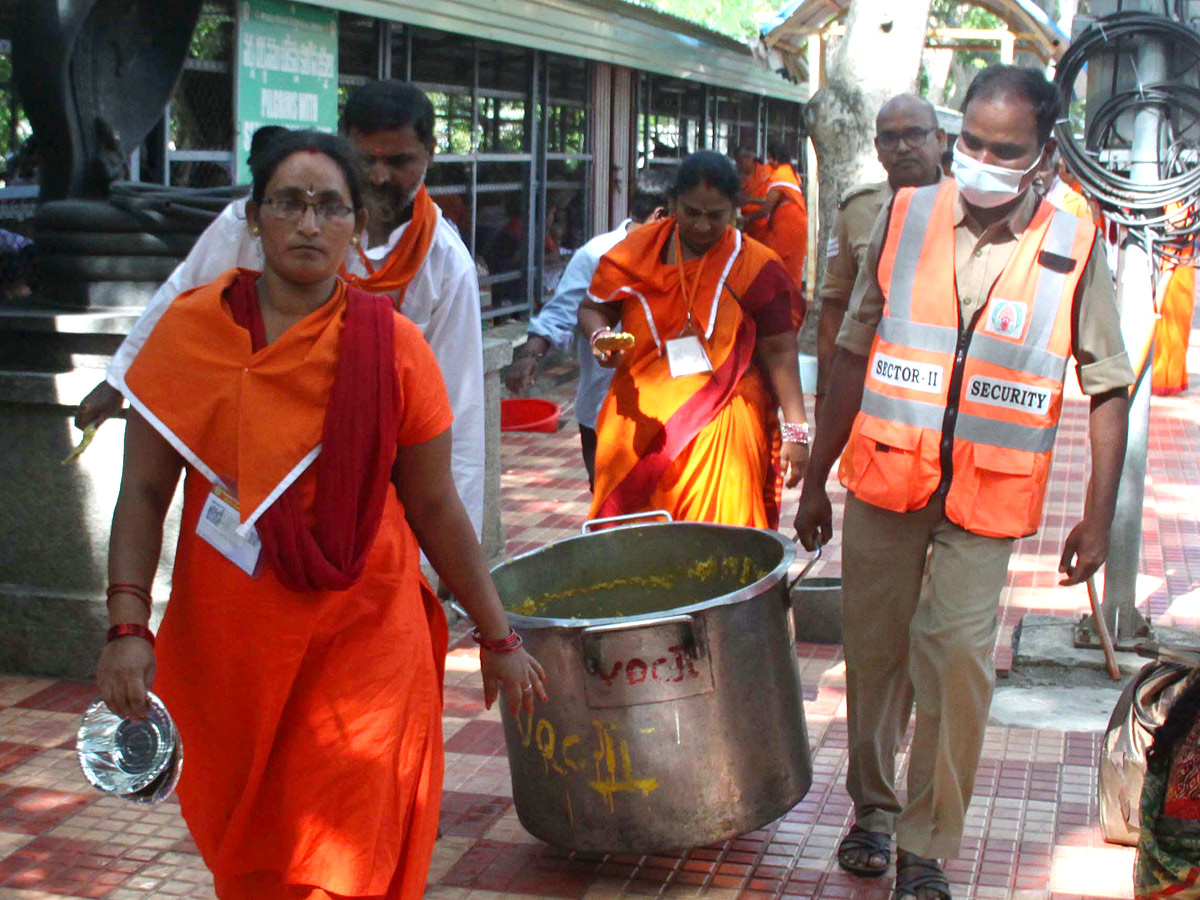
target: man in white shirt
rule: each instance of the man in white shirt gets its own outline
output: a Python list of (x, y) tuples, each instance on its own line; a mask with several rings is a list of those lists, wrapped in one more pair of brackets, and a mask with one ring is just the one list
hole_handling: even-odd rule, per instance
[(552, 347), (563, 353), (574, 342), (580, 373), (575, 400), (575, 415), (579, 425), (583, 457), (590, 484), (594, 485), (596, 438), (595, 426), (600, 408), (607, 394), (614, 370), (600, 366), (591, 351), (587, 338), (579, 333), (577, 327), (578, 308), (585, 297), (601, 258), (629, 233), (641, 225), (663, 218), (668, 200), (665, 189), (641, 184), (631, 198), (630, 217), (613, 230), (594, 237), (575, 251), (563, 273), (554, 296), (529, 323), (527, 341), (508, 370), (505, 383), (511, 392), (518, 395), (536, 382), (540, 361)]
[[(347, 258), (347, 272), (362, 289), (391, 295), (402, 313), (421, 329), (441, 368), (454, 415), (452, 469), (457, 489), (478, 535), (482, 527), (484, 484), (484, 410), (481, 314), (475, 263), (453, 225), (428, 200), (423, 181), (434, 153), (435, 109), (422, 91), (408, 83), (390, 80), (368, 83), (350, 97), (343, 112), (342, 129), (357, 153), (363, 170), (370, 218), (365, 251)], [(120, 408), (121, 397), (115, 389), (163, 311), (179, 293), (205, 283), (233, 266), (262, 269), (262, 249), (246, 227), (243, 202), (229, 206), (200, 238), (186, 260), (156, 294), (110, 363), (106, 384), (99, 385), (81, 404), (76, 423), (79, 427), (108, 418)], [(412, 223), (414, 206), (433, 207), (428, 248), (415, 271), (396, 287), (398, 256), (413, 249), (405, 236)]]

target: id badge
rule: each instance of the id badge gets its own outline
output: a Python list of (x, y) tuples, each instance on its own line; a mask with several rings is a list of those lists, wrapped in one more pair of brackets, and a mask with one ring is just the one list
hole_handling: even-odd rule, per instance
[(237, 530), (240, 524), (240, 515), (236, 500), (226, 491), (217, 485), (210, 493), (199, 518), (196, 533), (219, 553), (250, 576), (256, 577), (261, 555), (261, 543), (256, 531), (252, 527), (247, 535), (243, 536)]
[(686, 335), (666, 341), (666, 348), (670, 375), (675, 379), (695, 374), (708, 373), (713, 371), (712, 365), (698, 336), (694, 335)]

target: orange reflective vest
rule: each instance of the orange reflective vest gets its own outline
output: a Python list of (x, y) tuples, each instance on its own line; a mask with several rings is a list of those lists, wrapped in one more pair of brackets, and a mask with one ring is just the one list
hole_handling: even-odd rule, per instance
[(1071, 349), (1073, 299), (1097, 232), (1093, 225), (1042, 201), (983, 306), (969, 323), (962, 322), (956, 286), (954, 219), (957, 188), (952, 178), (937, 185), (897, 192), (877, 270), (886, 305), (870, 352), (862, 403), (838, 471), (841, 482), (861, 500), (901, 513), (925, 507), (935, 494), (945, 495), (945, 516), (965, 529), (984, 536), (1019, 537), (1034, 533), (1039, 525), (1061, 405), (1064, 377)]

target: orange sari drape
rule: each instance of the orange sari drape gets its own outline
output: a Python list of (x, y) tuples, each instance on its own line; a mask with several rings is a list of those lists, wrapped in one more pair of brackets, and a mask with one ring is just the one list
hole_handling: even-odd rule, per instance
[[(416, 900), (422, 896), (436, 834), (443, 772), (440, 683), (448, 630), (440, 607), (420, 575), (418, 545), (393, 488), (388, 491), (381, 526), (359, 582), (346, 591), (298, 593), (285, 589), (266, 565), (250, 578), (194, 533), (213, 478), (218, 478), (239, 497), (243, 521), (279, 479), (297, 478), (305, 510), (312, 510), (316, 467), (300, 465), (314, 453), (334, 372), (345, 305), (345, 288), (263, 350), (252, 354), (249, 333), (233, 323), (221, 294), (237, 271), (179, 298), (164, 315), (127, 373), (130, 402), (188, 461), (171, 599), (159, 633), (156, 690), (177, 722), (186, 755), (178, 791), (184, 817), (223, 900), (313, 900), (328, 897)], [(397, 314), (395, 344), (401, 408), (397, 445), (421, 443), (447, 430), (452, 417), (433, 357), (416, 327)]]
[(634, 335), (637, 344), (623, 355), (597, 422), (596, 483), (591, 518), (666, 508), (677, 519), (769, 528), (777, 525), (780, 475), (772, 449), (779, 443), (775, 397), (753, 360), (757, 329), (750, 307), (760, 298), (789, 300), (795, 288), (774, 253), (730, 227), (702, 259), (687, 261), (682, 268), (683, 279), (694, 288), (692, 321), (715, 371), (672, 379), (664, 347), (666, 341), (679, 335), (687, 323), (687, 304), (678, 266), (663, 262), (676, 225), (673, 219), (641, 227), (601, 259), (589, 291), (594, 301), (621, 303), (622, 329)]
[[(785, 163), (774, 169), (771, 176), (770, 190), (782, 192), (785, 199), (779, 203), (769, 221), (765, 243), (778, 254), (798, 288), (804, 283), (808, 241), (808, 219), (806, 203), (800, 180), (791, 164)], [(793, 309), (793, 321), (795, 330), (799, 330), (804, 311), (802, 303), (797, 302)]]
[(1160, 317), (1156, 326), (1152, 384), (1152, 392), (1157, 395), (1171, 395), (1186, 391), (1188, 386), (1187, 355), (1190, 341), (1197, 283), (1194, 267), (1178, 265), (1171, 274), (1163, 291), (1159, 306)]

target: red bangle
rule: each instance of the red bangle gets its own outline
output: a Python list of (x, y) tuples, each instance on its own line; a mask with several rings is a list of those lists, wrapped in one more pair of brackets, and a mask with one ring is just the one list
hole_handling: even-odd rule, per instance
[(152, 597), (148, 590), (138, 585), (130, 583), (114, 583), (109, 585), (106, 592), (107, 600), (110, 604), (114, 597), (120, 594), (124, 594), (135, 597), (144, 603), (148, 612), (152, 612)]
[(512, 652), (523, 647), (523, 642), (519, 634), (510, 628), (509, 634), (504, 639), (484, 639), (477, 626), (471, 630), (471, 638), (484, 650), (499, 653)]
[(123, 637), (132, 636), (141, 638), (149, 642), (152, 648), (155, 644), (155, 635), (147, 626), (135, 623), (124, 623), (114, 625), (107, 631), (107, 643)]

